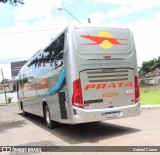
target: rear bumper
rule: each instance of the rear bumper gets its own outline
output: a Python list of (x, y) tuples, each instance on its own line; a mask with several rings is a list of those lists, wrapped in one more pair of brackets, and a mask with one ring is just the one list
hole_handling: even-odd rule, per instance
[[(89, 110), (81, 109), (76, 107), (72, 107), (72, 112), (71, 110), (72, 116), (70, 122), (70, 124), (75, 124), (91, 122), (101, 121), (114, 119), (118, 119), (128, 117), (132, 117), (140, 115), (141, 111), (140, 110), (140, 102), (138, 102), (134, 104), (133, 105), (117, 107), (111, 108), (95, 109)], [(118, 113), (118, 116), (111, 118), (107, 118), (107, 114), (109, 113)], [(73, 113), (73, 109), (75, 109), (77, 113), (77, 115), (74, 115)]]

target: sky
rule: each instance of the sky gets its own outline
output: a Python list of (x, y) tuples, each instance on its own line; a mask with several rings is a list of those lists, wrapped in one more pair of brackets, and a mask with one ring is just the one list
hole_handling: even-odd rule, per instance
[[(27, 60), (37, 51), (45, 47), (57, 33), (59, 33), (66, 25), (73, 24), (77, 25), (79, 23), (64, 10), (59, 12), (57, 8), (63, 8), (67, 10), (77, 18), (82, 24), (87, 23), (87, 19), (90, 18), (91, 20), (91, 24), (103, 24), (107, 26), (111, 26), (113, 25), (117, 27), (122, 26), (127, 27), (131, 29), (133, 33), (137, 52), (138, 66), (142, 66), (141, 65), (143, 61), (147, 61), (160, 56), (159, 38), (160, 34), (160, 0), (152, 0), (150, 1), (142, 0), (78, 0), (24, 0), (25, 4), (21, 6), (12, 6), (8, 4), (4, 4), (0, 3), (0, 66), (3, 70), (5, 78), (11, 79), (11, 75), (10, 62), (25, 60)], [(0, 75), (0, 80), (2, 79)]]

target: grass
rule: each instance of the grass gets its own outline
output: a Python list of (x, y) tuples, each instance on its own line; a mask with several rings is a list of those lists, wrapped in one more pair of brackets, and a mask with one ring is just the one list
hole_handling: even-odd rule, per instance
[[(19, 103), (15, 102), (11, 102), (13, 103), (8, 103), (8, 105), (17, 105)], [(6, 103), (0, 103), (0, 106), (6, 105)]]
[(152, 88), (143, 88), (145, 89), (141, 89), (140, 94), (141, 92), (141, 99), (140, 97), (141, 105), (150, 104), (155, 105), (159, 104), (160, 106), (160, 90)]

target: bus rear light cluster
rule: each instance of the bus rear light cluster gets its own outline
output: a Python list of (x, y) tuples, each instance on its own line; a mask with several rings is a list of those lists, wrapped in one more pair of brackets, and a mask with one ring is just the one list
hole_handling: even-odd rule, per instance
[(138, 76), (135, 76), (135, 102), (138, 102), (140, 98), (140, 92), (139, 85), (139, 81)]
[(81, 87), (81, 83), (80, 79), (78, 79), (74, 81), (73, 84), (73, 92), (72, 101), (72, 105), (80, 108), (84, 108), (83, 101), (82, 92)]

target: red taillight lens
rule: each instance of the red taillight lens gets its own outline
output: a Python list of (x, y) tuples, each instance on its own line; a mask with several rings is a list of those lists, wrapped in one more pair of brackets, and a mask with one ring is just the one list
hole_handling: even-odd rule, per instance
[(73, 84), (73, 92), (72, 101), (72, 105), (82, 108), (84, 108), (82, 94), (81, 86), (81, 82), (80, 79), (78, 79), (74, 81)]
[(140, 97), (140, 92), (139, 85), (139, 81), (137, 76), (135, 76), (135, 102), (138, 102)]

